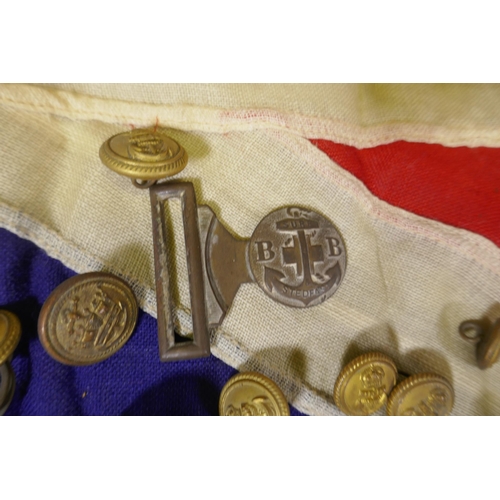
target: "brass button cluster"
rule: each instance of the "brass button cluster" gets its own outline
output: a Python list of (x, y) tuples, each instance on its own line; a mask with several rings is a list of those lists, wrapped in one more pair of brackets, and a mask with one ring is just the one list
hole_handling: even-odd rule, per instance
[(5, 414), (13, 397), (15, 389), (15, 375), (10, 363), (10, 359), (19, 342), (21, 335), (21, 325), (17, 315), (5, 310), (0, 310), (0, 416)]
[(370, 415), (381, 409), (387, 401), (387, 416), (440, 416), (447, 415), (451, 412), (454, 401), (454, 392), (450, 383), (443, 377), (430, 373), (421, 373), (409, 376), (396, 386), (398, 372), (395, 363), (384, 354), (373, 352), (357, 357), (346, 365), (338, 376), (334, 389), (334, 402), (346, 415)]
[(248, 372), (235, 375), (227, 382), (222, 391), (219, 402), (219, 414), (222, 416), (290, 416), (290, 411), (289, 406), (284, 395), (278, 386), (270, 379), (259, 373), (253, 372)]

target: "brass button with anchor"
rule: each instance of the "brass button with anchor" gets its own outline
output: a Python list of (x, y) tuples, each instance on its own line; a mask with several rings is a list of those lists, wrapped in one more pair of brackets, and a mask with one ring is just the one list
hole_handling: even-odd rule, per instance
[(445, 378), (435, 374), (429, 373), (420, 373), (415, 375), (411, 375), (395, 387), (389, 397), (387, 408), (387, 415), (392, 416), (444, 416), (449, 414), (453, 408), (454, 400), (454, 392), (452, 386)]
[(0, 365), (7, 361), (13, 353), (18, 344), (21, 337), (21, 325), (17, 316), (9, 311), (4, 310), (0, 310)]
[(345, 414), (353, 416), (365, 416), (376, 412), (386, 403), (387, 397), (396, 383), (398, 373), (395, 363), (387, 356), (377, 352), (373, 352), (359, 356), (346, 365), (338, 376), (334, 389), (334, 402)]
[(149, 129), (137, 129), (115, 135), (104, 142), (101, 147), (99, 153), (100, 158), (104, 165), (116, 172), (130, 178), (137, 187), (149, 187), (160, 179), (178, 174), (186, 166), (188, 159), (187, 153), (179, 143), (170, 137), (161, 129), (153, 128)]
[(221, 393), (219, 404), (219, 414), (222, 416), (290, 416), (290, 411), (288, 403), (279, 387), (272, 380), (259, 373), (251, 372), (235, 374), (225, 385)]
[(89, 365), (102, 361), (117, 352), (127, 341), (135, 328), (138, 312), (138, 306), (134, 295), (127, 283), (112, 274), (101, 272), (94, 272), (75, 276), (65, 281), (54, 290), (42, 306), (38, 322), (38, 334), (43, 347), (56, 360), (67, 365)]

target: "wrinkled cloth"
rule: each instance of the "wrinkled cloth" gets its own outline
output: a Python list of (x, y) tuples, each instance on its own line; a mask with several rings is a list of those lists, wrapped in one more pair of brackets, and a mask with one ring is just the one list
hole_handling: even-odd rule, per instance
[[(340, 414), (333, 402), (333, 386), (342, 366), (354, 356), (374, 349), (390, 355), (403, 372), (432, 371), (450, 379), (457, 395), (453, 414), (500, 414), (500, 365), (483, 372), (475, 366), (474, 348), (458, 337), (458, 325), (465, 319), (500, 316), (500, 271), (498, 183), (500, 134), (499, 86), (180, 86), (6, 86), (0, 86), (0, 142), (5, 150), (0, 160), (0, 226), (34, 243), (74, 272), (108, 270), (129, 281), (144, 312), (156, 316), (150, 206), (148, 195), (100, 164), (98, 148), (111, 135), (136, 127), (159, 124), (184, 146), (190, 158), (187, 168), (175, 178), (194, 182), (198, 204), (207, 204), (234, 235), (248, 238), (263, 217), (280, 206), (298, 205), (318, 211), (330, 219), (341, 233), (347, 248), (347, 272), (339, 290), (321, 306), (298, 310), (275, 303), (254, 283), (242, 285), (224, 321), (211, 337), (213, 355), (235, 369), (260, 371), (280, 385), (290, 403), (305, 414)], [(176, 319), (182, 335), (191, 334), (189, 293), (186, 272), (176, 274)], [(181, 245), (170, 245), (180, 269), (186, 265)], [(172, 213), (175, 234), (182, 234), (181, 215)], [(156, 351), (149, 353), (152, 363), (158, 363)]]
[[(111, 357), (94, 365), (80, 367), (66, 366), (52, 359), (44, 350), (38, 338), (37, 329), (38, 314), (44, 302), (56, 286), (75, 274), (32, 243), (0, 228), (0, 306), (18, 315), (22, 324), (22, 339), (16, 350), (12, 363), (16, 378), (16, 392), (5, 415), (218, 415), (219, 396), (223, 386), (237, 371), (213, 356), (206, 358), (175, 363), (160, 363), (158, 355), (157, 331), (156, 320), (146, 313), (139, 311), (138, 323), (134, 333), (124, 347)], [(292, 406), (291, 415), (301, 415)]]

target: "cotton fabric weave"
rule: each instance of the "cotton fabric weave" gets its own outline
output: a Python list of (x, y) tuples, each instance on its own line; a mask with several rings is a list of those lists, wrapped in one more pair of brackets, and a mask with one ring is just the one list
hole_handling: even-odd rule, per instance
[[(143, 310), (156, 315), (150, 211), (148, 193), (134, 188), (129, 181), (106, 169), (99, 161), (98, 150), (105, 139), (132, 126), (161, 125), (175, 127), (168, 132), (186, 148), (190, 158), (188, 166), (177, 178), (194, 182), (198, 204), (208, 204), (231, 232), (248, 238), (262, 217), (282, 205), (301, 205), (316, 210), (332, 220), (344, 238), (348, 254), (347, 272), (338, 293), (319, 307), (297, 310), (275, 303), (253, 283), (242, 286), (224, 322), (212, 335), (212, 353), (235, 369), (260, 371), (275, 380), (295, 407), (308, 414), (339, 414), (333, 402), (333, 384), (344, 363), (359, 353), (377, 349), (391, 356), (404, 372), (432, 371), (450, 378), (456, 392), (455, 414), (500, 413), (500, 380), (497, 366), (483, 373), (475, 366), (473, 348), (458, 338), (457, 325), (465, 319), (500, 316), (500, 249), (487, 238), (397, 209), (373, 195), (363, 183), (316, 148), (307, 138), (334, 139), (360, 148), (404, 139), (448, 145), (498, 146), (497, 87), (439, 90), (426, 95), (420, 87), (386, 89), (371, 99), (359, 99), (360, 87), (303, 87), (280, 93), (276, 87), (260, 94), (257, 89), (229, 91), (223, 87), (183, 88), (163, 87), (59, 86), (67, 90), (24, 86), (0, 86), (0, 142), (3, 146), (0, 175), (0, 225), (30, 240), (77, 273), (107, 269), (130, 282)], [(186, 274), (177, 275), (178, 320), (185, 335), (191, 327)], [(182, 221), (173, 214), (175, 233), (181, 233)], [(182, 264), (182, 252), (177, 252), (177, 261)], [(477, 103), (473, 109), (466, 102)]]

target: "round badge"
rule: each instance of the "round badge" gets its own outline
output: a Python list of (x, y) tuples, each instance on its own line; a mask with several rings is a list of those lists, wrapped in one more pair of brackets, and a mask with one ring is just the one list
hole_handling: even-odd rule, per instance
[(388, 401), (387, 410), (387, 414), (391, 416), (444, 416), (449, 414), (453, 408), (454, 398), (454, 392), (450, 383), (444, 378), (438, 375), (427, 373), (421, 373), (409, 377), (395, 387), (391, 393)]
[(0, 310), (0, 365), (4, 363), (11, 356), (18, 344), (21, 337), (21, 325), (19, 319), (15, 314), (5, 310)]
[(135, 327), (138, 311), (136, 299), (127, 283), (113, 275), (107, 273), (97, 272), (71, 277), (55, 289), (44, 304), (40, 313), (38, 324), (38, 334), (44, 348), (54, 359), (68, 365), (89, 365), (102, 361), (115, 353), (127, 342)]
[(346, 250), (341, 235), (330, 221), (316, 212), (299, 207), (288, 207), (274, 211), (264, 218), (255, 229), (248, 247), (248, 255), (251, 269), (256, 281), (266, 294), (275, 300), (289, 306), (298, 307), (311, 307), (323, 302), (337, 291), (344, 276), (346, 268)]
[(13, 398), (15, 390), (15, 375), (13, 370), (9, 362), (6, 362), (0, 365), (0, 416), (4, 415), (8, 408)]
[(386, 403), (388, 394), (392, 391), (397, 379), (397, 369), (393, 361), (388, 357), (379, 353), (369, 353), (356, 358), (344, 367), (337, 379), (334, 389), (334, 402), (346, 415), (369, 415), (377, 411)]
[(238, 374), (234, 376), (227, 382), (222, 391), (219, 403), (219, 414), (222, 416), (290, 416), (289, 406), (285, 397), (280, 389), (273, 381), (261, 374), (252, 372)]
[(133, 179), (148, 180), (156, 180), (177, 174), (186, 166), (188, 159), (187, 154), (183, 147), (162, 130), (144, 129), (137, 129), (118, 134), (107, 140), (101, 147), (99, 153), (100, 158), (104, 165), (116, 172)]

